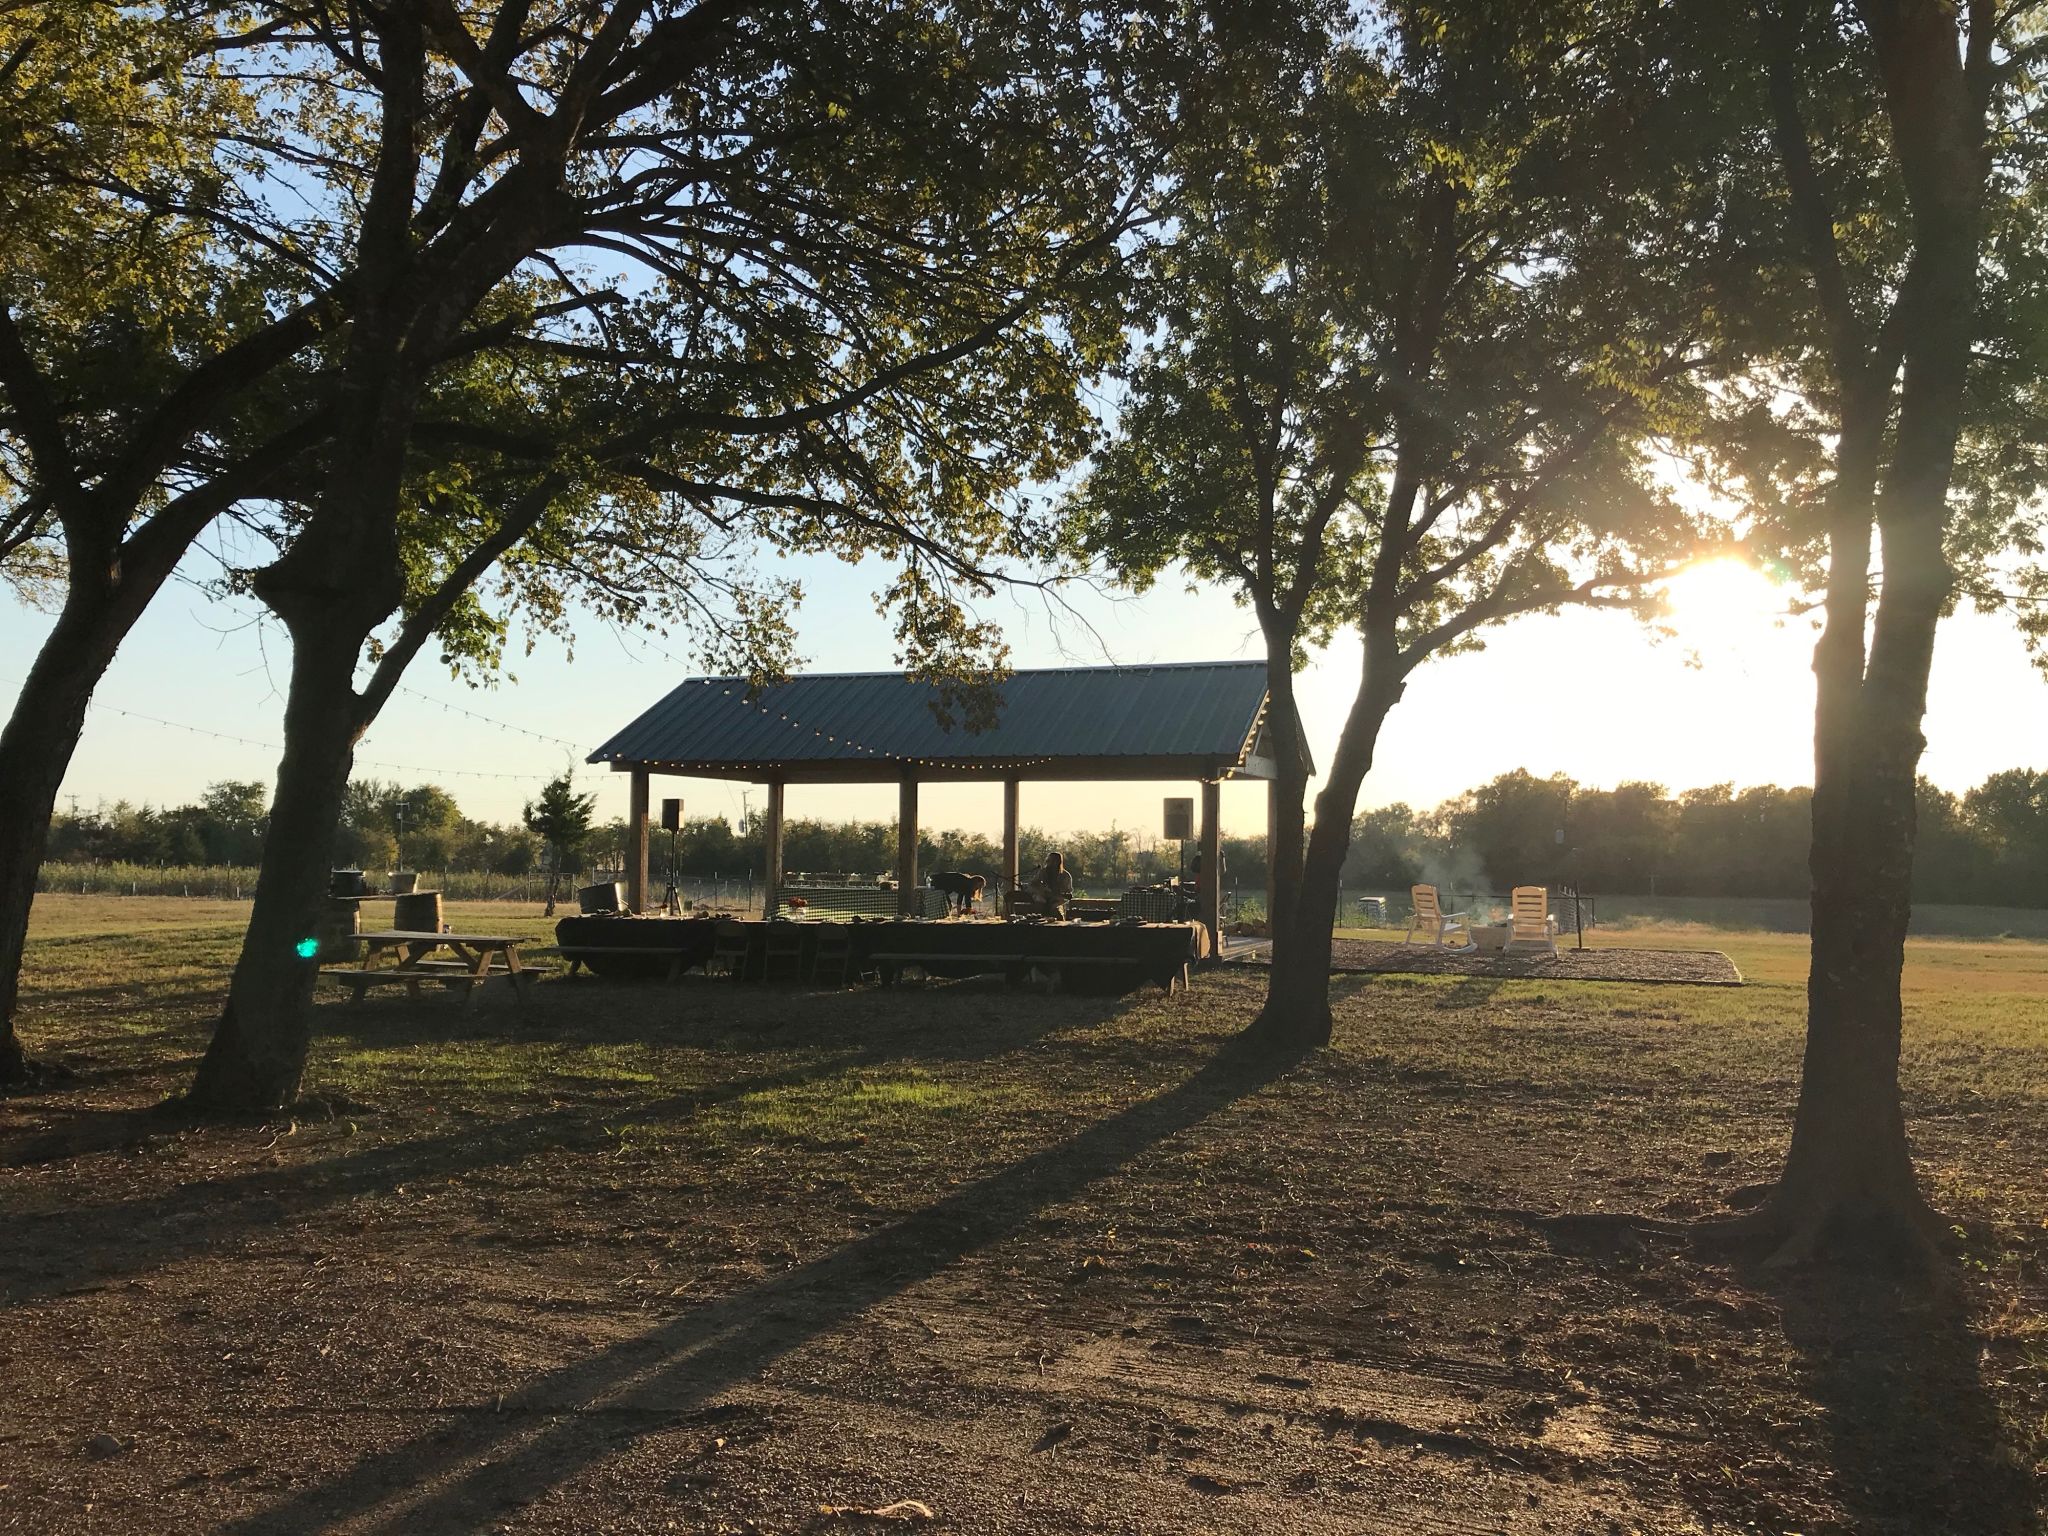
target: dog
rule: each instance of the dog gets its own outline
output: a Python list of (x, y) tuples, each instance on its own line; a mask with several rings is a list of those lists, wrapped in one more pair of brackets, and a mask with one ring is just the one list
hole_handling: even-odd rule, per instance
[(929, 878), (930, 887), (946, 894), (949, 913), (970, 914), (987, 884), (986, 876), (956, 872), (936, 872)]

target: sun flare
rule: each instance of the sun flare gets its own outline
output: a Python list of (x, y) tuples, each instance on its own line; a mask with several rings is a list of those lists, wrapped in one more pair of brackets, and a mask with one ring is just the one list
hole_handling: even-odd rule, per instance
[(1789, 594), (1785, 586), (1761, 569), (1735, 557), (1721, 557), (1699, 562), (1671, 579), (1662, 590), (1667, 610), (1665, 621), (1681, 641), (1704, 654), (1742, 646), (1766, 635), (1787, 613)]

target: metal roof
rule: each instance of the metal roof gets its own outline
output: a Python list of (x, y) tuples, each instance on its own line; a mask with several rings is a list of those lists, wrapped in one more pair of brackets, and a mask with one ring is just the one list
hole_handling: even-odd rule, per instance
[(785, 777), (826, 781), (897, 778), (908, 768), (922, 778), (1018, 772), (1028, 777), (1268, 777), (1271, 771), (1257, 756), (1268, 695), (1262, 660), (1016, 671), (998, 685), (997, 723), (989, 730), (969, 731), (956, 705), (951, 730), (933, 712), (939, 690), (898, 673), (804, 674), (748, 698), (744, 679), (695, 677), (681, 684), (591, 754), (589, 762), (713, 777)]

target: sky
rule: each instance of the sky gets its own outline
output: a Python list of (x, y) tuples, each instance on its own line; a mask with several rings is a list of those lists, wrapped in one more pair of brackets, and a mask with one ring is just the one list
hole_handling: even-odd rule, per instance
[[(1424, 665), (1389, 719), (1361, 803), (1432, 805), (1517, 766), (1602, 787), (1635, 778), (1677, 789), (1720, 782), (1801, 784), (1811, 779), (1811, 627), (1777, 616), (1783, 601), (1760, 575), (1719, 567), (1683, 579), (1667, 638), (1620, 614), (1584, 612), (1526, 618), (1491, 632), (1486, 650)], [(570, 657), (547, 639), (494, 689), (472, 690), (423, 657), (359, 750), (357, 776), (441, 784), (472, 817), (511, 821), (544, 781), (572, 764), (606, 819), (626, 812), (626, 776), (583, 766), (582, 756), (694, 670), (589, 620)], [(59, 803), (188, 803), (216, 779), (273, 779), (289, 646), (251, 602), (212, 602), (191, 586), (172, 585), (147, 614), (103, 681)], [(2007, 625), (1966, 613), (1946, 622), (1937, 647), (1923, 772), (1957, 792), (2006, 767), (2048, 768), (2048, 687)], [(1216, 588), (1194, 593), (1165, 582), (1145, 595), (1077, 593), (1078, 616), (1049, 612), (1038, 597), (999, 596), (982, 606), (984, 620), (1004, 627), (1017, 666), (1232, 659), (1260, 655), (1254, 620)], [(792, 562), (809, 595), (797, 623), (808, 670), (877, 670), (894, 666), (892, 634), (872, 602), (884, 574), (815, 557)], [(1195, 793), (1189, 784), (1026, 785), (1022, 819), (1054, 833), (1119, 827), (1157, 836), (1163, 796)], [(1314, 756), (1327, 762), (1360, 670), (1355, 644), (1348, 639), (1316, 658), (1298, 686)], [(1001, 833), (1000, 787), (928, 785), (920, 806), (927, 827)], [(793, 786), (787, 797), (791, 817), (893, 819), (893, 786)], [(0, 697), (11, 702), (50, 618), (0, 602)], [(739, 816), (752, 789), (716, 780), (656, 780), (655, 797), (682, 795), (688, 816)], [(1264, 832), (1264, 786), (1224, 785), (1224, 831)]]

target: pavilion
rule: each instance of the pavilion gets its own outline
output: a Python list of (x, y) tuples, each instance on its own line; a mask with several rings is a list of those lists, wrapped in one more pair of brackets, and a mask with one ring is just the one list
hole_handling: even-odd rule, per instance
[(1002, 889), (1017, 890), (1020, 797), (1023, 781), (1188, 781), (1201, 784), (1199, 914), (1220, 949), (1220, 783), (1227, 778), (1267, 781), (1269, 845), (1275, 768), (1267, 725), (1269, 701), (1264, 662), (1253, 661), (1017, 670), (996, 686), (994, 725), (970, 730), (957, 703), (947, 712), (937, 687), (897, 673), (804, 674), (750, 696), (744, 679), (711, 677), (687, 679), (592, 753), (588, 760), (631, 775), (627, 887), (631, 911), (647, 907), (650, 783), (657, 774), (728, 779), (767, 785), (764, 861), (768, 875), (767, 912), (773, 913), (782, 876), (785, 788), (790, 784), (895, 782), (899, 791), (898, 900), (902, 913), (913, 912), (918, 884), (918, 793), (921, 782), (997, 780), (1004, 784)]

